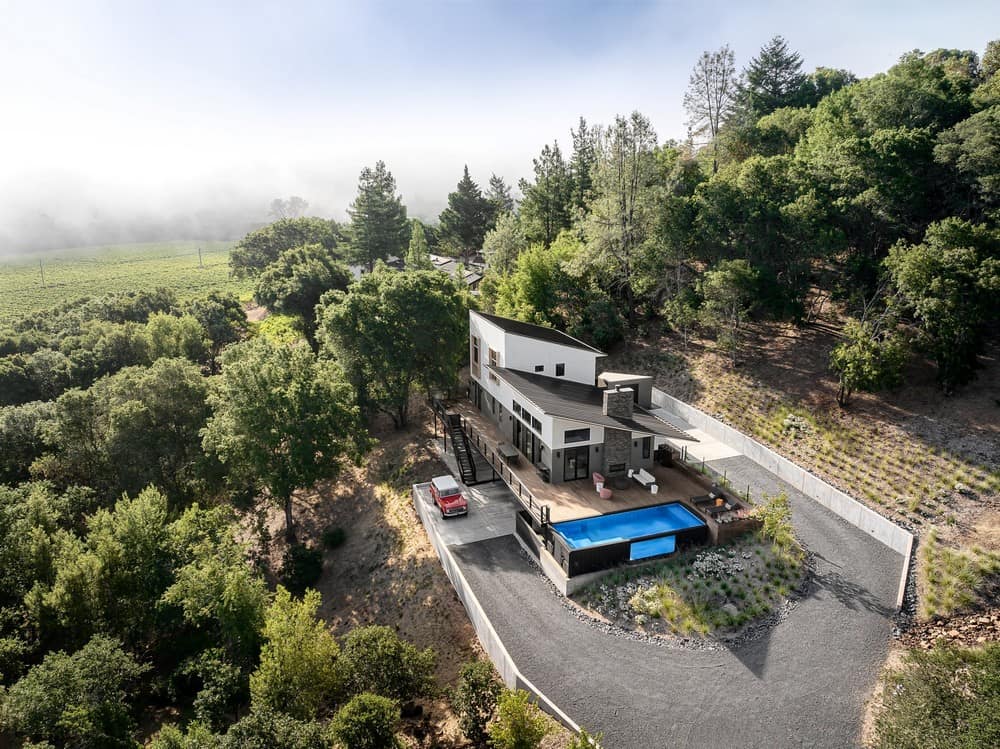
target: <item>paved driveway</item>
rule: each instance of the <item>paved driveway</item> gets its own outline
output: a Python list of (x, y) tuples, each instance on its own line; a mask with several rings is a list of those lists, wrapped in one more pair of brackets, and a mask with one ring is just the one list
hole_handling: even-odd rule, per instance
[(816, 557), (814, 588), (780, 624), (764, 636), (733, 650), (711, 651), (682, 650), (611, 635), (571, 614), (526, 561), (512, 535), (450, 547), (480, 602), (522, 673), (572, 718), (591, 731), (603, 731), (607, 749), (652, 749), (660, 747), (826, 747), (838, 749), (857, 745), (862, 707), (885, 657), (902, 558), (741, 455), (711, 462), (737, 485), (751, 483), (756, 491), (789, 492), (797, 535)]

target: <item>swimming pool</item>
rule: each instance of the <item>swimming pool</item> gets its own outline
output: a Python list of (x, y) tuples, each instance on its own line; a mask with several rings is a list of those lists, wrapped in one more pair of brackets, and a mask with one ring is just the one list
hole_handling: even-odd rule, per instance
[(704, 522), (678, 502), (552, 524), (552, 529), (561, 535), (570, 549), (580, 549), (612, 542), (629, 542), (634, 540), (630, 556), (632, 560), (656, 556), (672, 552), (676, 532), (704, 526)]

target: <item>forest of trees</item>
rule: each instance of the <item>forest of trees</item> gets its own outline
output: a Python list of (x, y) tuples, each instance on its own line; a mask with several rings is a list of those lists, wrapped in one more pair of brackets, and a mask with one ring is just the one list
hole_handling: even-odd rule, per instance
[(920, 352), (935, 362), (941, 387), (948, 393), (975, 375), (976, 359), (1000, 307), (1000, 148), (1000, 43), (992, 42), (981, 57), (972, 51), (907, 52), (889, 71), (861, 81), (848, 71), (820, 68), (806, 74), (801, 57), (776, 36), (739, 72), (728, 46), (698, 59), (683, 103), (689, 116), (689, 139), (661, 144), (648, 119), (636, 112), (599, 127), (582, 120), (572, 132), (572, 152), (564, 156), (557, 141), (545, 146), (534, 163), (534, 179), (521, 181), (521, 203), (485, 235), (483, 250), (490, 265), (481, 303), (502, 314), (559, 327), (603, 347), (643, 330), (645, 321), (661, 319), (685, 338), (695, 325), (714, 335), (719, 347), (738, 363), (744, 323), (752, 317), (809, 321), (819, 301), (831, 298), (850, 314), (831, 366), (841, 379), (841, 403), (846, 404), (852, 391), (898, 385), (907, 356)]
[[(1000, 50), (910, 52), (886, 72), (861, 81), (845, 69), (804, 71), (802, 58), (776, 36), (739, 72), (728, 46), (697, 59), (683, 104), (690, 118), (688, 139), (661, 143), (649, 119), (636, 111), (602, 126), (578, 120), (566, 155), (556, 141), (543, 146), (519, 195), (497, 174), (482, 189), (465, 166), (436, 223), (412, 219), (385, 162), (363, 169), (347, 223), (307, 216), (302, 198), (274, 201), (274, 222), (247, 235), (231, 250), (232, 273), (253, 280), (255, 301), (291, 321), (288, 336), (248, 322), (241, 300), (217, 293), (183, 300), (164, 290), (78, 299), (50, 311), (0, 323), (0, 727), (20, 745), (92, 748), (135, 746), (141, 721), (170, 715), (151, 745), (157, 748), (391, 746), (402, 703), (432, 692), (433, 652), (418, 650), (385, 628), (360, 628), (337, 642), (318, 618), (318, 550), (297, 539), (295, 494), (363, 459), (380, 415), (401, 430), (411, 422), (414, 398), (454, 387), (465, 353), (470, 305), (562, 329), (604, 348), (662, 321), (684, 339), (696, 328), (709, 333), (735, 366), (741, 360), (747, 323), (759, 318), (809, 322), (820, 299), (833, 299), (848, 315), (831, 361), (845, 406), (854, 391), (898, 386), (908, 357), (920, 352), (934, 362), (946, 393), (975, 376), (977, 358), (997, 325), (1000, 291)], [(495, 746), (536, 746), (541, 728), (519, 695), (502, 693), (488, 674), (469, 666), (453, 699), (467, 736), (481, 742), (488, 731)], [(289, 545), (278, 587), (269, 586), (237, 529), (239, 515), (264, 502), (280, 508)], [(488, 264), (478, 296), (431, 265), (431, 252)]]

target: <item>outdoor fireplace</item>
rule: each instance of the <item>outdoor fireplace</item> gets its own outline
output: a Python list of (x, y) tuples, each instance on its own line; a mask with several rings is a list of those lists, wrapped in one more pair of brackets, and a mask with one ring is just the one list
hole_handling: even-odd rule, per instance
[(609, 463), (605, 470), (605, 475), (607, 483), (612, 487), (620, 490), (628, 488), (630, 483), (627, 474), (627, 465), (625, 462)]

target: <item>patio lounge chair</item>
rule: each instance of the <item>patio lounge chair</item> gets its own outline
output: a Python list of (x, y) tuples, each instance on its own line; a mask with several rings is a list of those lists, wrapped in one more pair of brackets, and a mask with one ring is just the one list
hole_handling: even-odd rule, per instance
[(629, 469), (629, 476), (642, 485), (642, 486), (647, 487), (655, 483), (656, 480), (654, 476), (642, 469), (637, 470)]

